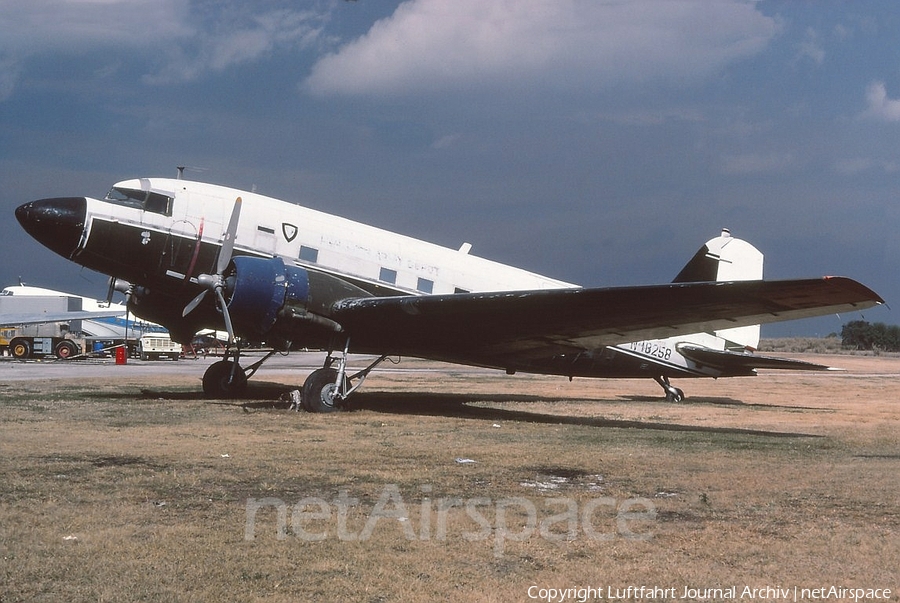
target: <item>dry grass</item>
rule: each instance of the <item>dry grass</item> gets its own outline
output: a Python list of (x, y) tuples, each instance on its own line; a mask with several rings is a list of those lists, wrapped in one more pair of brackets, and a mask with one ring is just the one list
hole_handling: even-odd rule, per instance
[[(259, 398), (243, 404), (200, 400), (197, 375), (161, 363), (157, 376), (132, 376), (110, 365), (107, 377), (45, 381), (9, 381), (0, 385), (0, 511), (1, 601), (529, 601), (528, 587), (647, 586), (665, 587), (770, 586), (810, 588), (833, 585), (893, 589), (892, 601), (900, 600), (900, 506), (897, 495), (900, 466), (900, 359), (843, 357), (825, 359), (849, 371), (829, 374), (770, 373), (751, 379), (679, 382), (689, 396), (687, 404), (665, 403), (653, 382), (574, 380), (459, 370), (376, 372), (358, 394), (355, 411), (333, 415), (298, 414), (266, 401), (292, 380), (290, 372), (264, 372), (251, 392)], [(558, 499), (570, 500), (580, 513), (594, 504), (593, 527), (610, 539), (589, 538), (579, 517), (574, 538), (566, 540), (567, 520), (556, 520), (544, 536), (537, 528), (522, 541), (498, 538), (499, 512), (514, 536), (526, 533), (530, 503), (540, 524), (568, 509)], [(643, 540), (625, 537), (609, 505), (640, 497), (657, 515), (626, 522)], [(287, 505), (287, 535), (280, 540), (273, 506), (258, 511), (253, 539), (246, 538), (248, 500), (279, 499)], [(349, 541), (338, 534), (362, 532), (380, 499), (389, 515), (403, 502), (408, 519), (380, 518), (368, 539)], [(290, 519), (294, 504), (310, 496), (327, 503), (330, 517)], [(477, 499), (486, 527), (457, 504), (438, 517), (441, 504)], [(341, 494), (359, 501), (338, 524), (336, 501)], [(325, 539), (311, 542), (291, 530), (298, 526)]]

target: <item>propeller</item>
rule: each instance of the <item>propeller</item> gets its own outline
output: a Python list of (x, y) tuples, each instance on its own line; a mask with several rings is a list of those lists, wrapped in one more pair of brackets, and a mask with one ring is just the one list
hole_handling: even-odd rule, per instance
[(205, 288), (192, 300), (185, 307), (181, 316), (185, 317), (200, 305), (207, 293), (213, 292), (219, 309), (222, 313), (229, 339), (229, 344), (233, 343), (235, 339), (233, 325), (224, 295), (226, 284), (224, 273), (232, 259), (235, 238), (239, 221), (242, 199), (237, 197), (234, 204), (233, 211), (226, 229), (221, 247), (218, 254), (215, 274), (199, 274), (196, 281)]
[(132, 283), (116, 277), (112, 276), (109, 279), (109, 286), (106, 300), (108, 307), (112, 302), (113, 297), (116, 292), (123, 293), (125, 305), (126, 306), (124, 335), (126, 350), (129, 350), (129, 336), (130, 316), (130, 305), (134, 292), (135, 287)]

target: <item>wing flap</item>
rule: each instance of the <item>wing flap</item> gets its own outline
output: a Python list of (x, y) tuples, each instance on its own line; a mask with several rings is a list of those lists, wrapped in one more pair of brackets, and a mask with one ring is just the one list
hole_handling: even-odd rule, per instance
[(724, 350), (717, 350), (690, 345), (679, 345), (677, 349), (685, 357), (699, 364), (706, 365), (720, 369), (727, 375), (734, 374), (750, 374), (756, 369), (805, 370), (820, 371), (833, 370), (830, 366), (792, 359), (741, 353)]
[(464, 362), (485, 361), (492, 358), (529, 359), (598, 348), (626, 342), (823, 315), (867, 308), (884, 301), (861, 283), (843, 277), (798, 280), (682, 283), (648, 286), (588, 289), (573, 289), (347, 299), (335, 303), (329, 317), (341, 324), (351, 339), (351, 348), (381, 353), (423, 356)]

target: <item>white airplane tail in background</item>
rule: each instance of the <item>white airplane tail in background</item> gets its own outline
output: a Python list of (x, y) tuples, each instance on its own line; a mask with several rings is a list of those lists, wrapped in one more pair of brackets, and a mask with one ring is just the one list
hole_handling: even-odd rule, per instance
[[(753, 246), (745, 241), (732, 237), (728, 229), (724, 229), (719, 236), (707, 242), (695, 255), (674, 279), (674, 283), (690, 282), (762, 280), (763, 276), (763, 254)], [(757, 349), (761, 332), (759, 324), (743, 327), (716, 331), (715, 335), (726, 340), (726, 349)]]

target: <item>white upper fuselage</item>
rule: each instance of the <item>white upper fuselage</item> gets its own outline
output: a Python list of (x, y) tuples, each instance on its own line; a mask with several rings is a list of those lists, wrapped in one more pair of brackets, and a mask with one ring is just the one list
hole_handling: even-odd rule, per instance
[(220, 186), (178, 179), (151, 178), (123, 181), (114, 185), (114, 189), (151, 191), (172, 198), (169, 209), (164, 214), (106, 201), (87, 198), (87, 230), (94, 217), (138, 225), (151, 236), (156, 232), (216, 244), (220, 243), (236, 198), (241, 197), (243, 206), (234, 249), (256, 255), (280, 256), (288, 263), (340, 275), (349, 276), (360, 282), (395, 290), (399, 293), (415, 294), (571, 288), (575, 285), (474, 256), (463, 251), (451, 249), (261, 195)]

